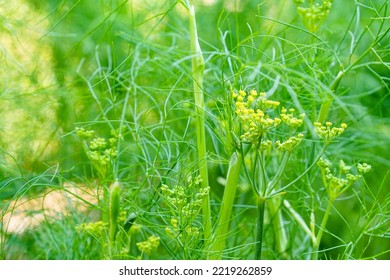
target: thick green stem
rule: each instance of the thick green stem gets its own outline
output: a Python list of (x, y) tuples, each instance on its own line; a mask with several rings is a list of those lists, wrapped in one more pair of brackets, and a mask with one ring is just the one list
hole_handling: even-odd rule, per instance
[[(284, 225), (284, 221), (280, 209), (282, 205), (282, 200), (280, 195), (276, 195), (268, 199), (267, 208), (269, 212), (274, 230), (274, 235), (277, 252), (284, 258), (287, 258), (286, 252), (288, 243), (286, 231)], [(290, 156), (290, 152), (286, 152), (283, 156), (282, 162), (280, 164), (279, 168), (273, 178), (268, 184), (266, 192), (267, 198), (277, 187), (277, 185), (280, 181), (287, 164)]]
[(230, 220), (237, 188), (238, 182), (242, 161), (241, 155), (235, 152), (230, 158), (229, 167), (228, 171), (226, 184), (222, 201), (214, 238), (210, 247), (211, 255), (210, 257), (213, 259), (222, 259), (222, 252), (225, 247), (226, 240), (228, 232)]
[(264, 223), (264, 216), (266, 200), (265, 198), (260, 197), (258, 198), (257, 207), (257, 221), (256, 238), (256, 242), (255, 259), (257, 260), (261, 260), (262, 256), (263, 235)]
[[(206, 152), (206, 144), (204, 114), (204, 106), (203, 83), (204, 69), (205, 67), (201, 49), (199, 45), (196, 25), (195, 12), (193, 5), (189, 6), (189, 18), (190, 40), (192, 60), (192, 69), (194, 93), (196, 119), (197, 141), (199, 168), (199, 172), (202, 180), (201, 184), (202, 188), (209, 188)], [(211, 219), (210, 200), (209, 195), (204, 198), (202, 207), (204, 235), (206, 246), (209, 244), (209, 239), (211, 236)]]
[(288, 243), (287, 235), (286, 232), (283, 218), (282, 213), (280, 209), (282, 204), (282, 199), (279, 195), (271, 198), (266, 201), (268, 201), (267, 206), (272, 223), (274, 231), (274, 235), (277, 252), (279, 253), (282, 258), (287, 258), (286, 252)]
[(333, 201), (328, 201), (327, 209), (326, 210), (323, 218), (317, 235), (315, 239), (314, 238), (313, 247), (312, 258), (313, 260), (317, 260), (318, 258), (318, 254), (319, 248), (324, 231), (332, 208)]

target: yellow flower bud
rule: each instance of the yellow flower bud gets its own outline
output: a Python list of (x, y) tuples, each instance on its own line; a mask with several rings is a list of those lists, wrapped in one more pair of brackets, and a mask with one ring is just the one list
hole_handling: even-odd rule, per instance
[(258, 94), (256, 90), (251, 90), (250, 92), (251, 96), (256, 97), (257, 97)]

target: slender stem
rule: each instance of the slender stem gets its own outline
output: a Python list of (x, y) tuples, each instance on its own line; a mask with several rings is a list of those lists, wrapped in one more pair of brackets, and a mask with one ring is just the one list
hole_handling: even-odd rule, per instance
[[(256, 180), (256, 176), (258, 171), (262, 171), (261, 168), (262, 164), (262, 159), (260, 159), (260, 147), (262, 139), (262, 137), (260, 137), (259, 142), (255, 150), (255, 158), (253, 162), (252, 182), (253, 187), (256, 191), (256, 192), (260, 194), (260, 190), (256, 182), (259, 181), (259, 185), (261, 186), (261, 180)], [(257, 168), (257, 164), (260, 160), (260, 168)], [(261, 178), (263, 178), (262, 176)]]
[[(325, 122), (328, 116), (331, 106), (333, 102), (334, 98), (331, 93), (327, 93), (327, 95), (326, 99), (322, 105), (321, 106), (317, 120), (317, 121), (321, 123)], [(340, 71), (333, 82), (332, 83), (329, 88), (330, 92), (334, 93), (339, 85), (342, 78), (346, 72), (347, 71)]]
[(240, 171), (242, 163), (242, 157), (239, 153), (235, 152), (230, 158), (229, 167), (228, 171), (226, 184), (218, 219), (217, 225), (215, 231), (215, 235), (212, 243), (210, 247), (211, 251), (211, 259), (222, 259), (222, 252), (225, 247), (226, 240), (228, 232), (231, 215), (233, 207), (234, 200), (237, 188)]
[[(197, 142), (199, 169), (200, 175), (202, 180), (201, 184), (202, 188), (209, 188), (206, 152), (206, 144), (204, 114), (204, 97), (202, 89), (203, 85), (204, 67), (205, 69), (204, 61), (198, 39), (194, 6), (190, 4), (189, 9), (189, 18), (190, 40), (192, 60), (192, 69), (196, 118)], [(212, 227), (211, 224), (211, 219), (210, 200), (209, 196), (205, 196), (202, 207), (204, 235), (206, 246), (208, 245)]]
[(313, 233), (304, 220), (300, 214), (294, 210), (294, 209), (291, 205), (287, 200), (283, 200), (283, 203), (286, 208), (290, 213), (291, 215), (295, 220), (298, 223), (308, 236), (310, 236), (313, 241)]
[(271, 193), (279, 182), (282, 177), (290, 156), (290, 152), (285, 152), (284, 154), (281, 162), (276, 173), (273, 178), (268, 184), (267, 189), (267, 196)]
[(326, 144), (315, 160), (305, 171), (293, 180), (291, 181), (286, 185), (280, 188), (275, 192), (272, 192), (270, 195), (272, 196), (284, 191), (292, 185), (296, 183), (298, 181), (304, 176), (315, 166), (318, 161), (322, 156), (325, 152), (328, 146), (328, 144)]
[(261, 159), (260, 169), (260, 173), (261, 173), (259, 177), (260, 185), (263, 188), (259, 188), (259, 192), (260, 196), (266, 197), (267, 187), (266, 189), (268, 179), (265, 168), (266, 168), (265, 157), (264, 152), (263, 152), (260, 157)]
[(265, 198), (259, 197), (257, 203), (257, 223), (256, 238), (256, 242), (255, 259), (257, 260), (261, 260), (262, 256), (263, 235), (264, 223), (264, 216), (266, 200)]
[(317, 260), (318, 258), (318, 254), (319, 248), (324, 231), (332, 208), (333, 201), (329, 200), (328, 203), (327, 208), (325, 212), (317, 235), (315, 239), (314, 238), (313, 247), (312, 258), (313, 260)]
[[(247, 178), (250, 184), (250, 186), (252, 186), (256, 191), (255, 187), (255, 184), (252, 177), (250, 176), (248, 167), (247, 166), (245, 162), (246, 161), (243, 161), (244, 171)], [(241, 144), (240, 153), (242, 158), (245, 158), (246, 152), (245, 154), (244, 148), (242, 142)]]

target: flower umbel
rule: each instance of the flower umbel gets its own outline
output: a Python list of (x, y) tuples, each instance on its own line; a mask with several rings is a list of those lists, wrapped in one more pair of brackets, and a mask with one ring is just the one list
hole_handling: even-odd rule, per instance
[(316, 133), (323, 139), (325, 140), (326, 144), (328, 144), (335, 138), (339, 136), (344, 132), (347, 127), (347, 124), (343, 123), (342, 123), (340, 127), (332, 127), (333, 124), (330, 122), (326, 122), (323, 126), (320, 122), (315, 122), (314, 125)]
[[(295, 110), (292, 108), (288, 110), (283, 107), (280, 117), (271, 117), (271, 112), (275, 115), (277, 114), (273, 111), (279, 107), (280, 102), (272, 100), (269, 100), (264, 92), (259, 93), (255, 90), (252, 90), (248, 93), (242, 90), (237, 92), (233, 92), (232, 96), (235, 101), (235, 111), (238, 117), (242, 130), (241, 140), (248, 143), (255, 144), (261, 143), (260, 149), (270, 152), (272, 146), (272, 142), (263, 139), (268, 132), (277, 127), (282, 123), (286, 124), (293, 130), (299, 127), (303, 124), (303, 114), (299, 115), (298, 117), (294, 115)], [(300, 142), (301, 136), (289, 138), (286, 142), (284, 150), (292, 150), (293, 146), (297, 146)]]
[(366, 173), (370, 172), (371, 170), (371, 165), (370, 165), (366, 163), (358, 163), (357, 168), (359, 172), (363, 174)]
[(302, 133), (301, 133), (296, 136), (293, 136), (281, 143), (279, 140), (275, 142), (276, 146), (277, 146), (278, 150), (282, 151), (286, 151), (291, 152), (300, 144), (304, 136)]
[(153, 253), (157, 249), (160, 244), (160, 238), (154, 235), (150, 236), (149, 236), (147, 240), (140, 242), (138, 242), (136, 243), (137, 247), (142, 253), (149, 254)]
[(183, 249), (183, 244), (186, 244), (186, 250), (192, 248), (193, 244), (192, 243), (196, 241), (202, 231), (197, 221), (200, 216), (198, 214), (201, 210), (202, 204), (205, 198), (209, 193), (210, 187), (202, 188), (201, 185), (202, 181), (200, 176), (189, 176), (183, 185), (180, 184), (170, 187), (164, 184), (161, 187), (161, 191), (164, 203), (169, 209), (170, 218), (167, 226), (165, 229), (165, 233), (171, 238), (177, 242), (175, 243)]
[(95, 136), (95, 130), (86, 130), (82, 128), (77, 127), (75, 130), (77, 135), (83, 140), (86, 153), (91, 162), (98, 172), (101, 177), (105, 178), (110, 167), (111, 162), (116, 158), (118, 154), (117, 149), (117, 144), (120, 136), (117, 131), (113, 130), (110, 132), (111, 137), (107, 140), (104, 138)]
[(309, 1), (305, 0), (293, 0), (297, 6), (297, 13), (301, 16), (306, 27), (310, 32), (316, 32), (325, 20), (329, 14), (332, 4), (333, 0), (322, 0), (321, 3), (316, 3), (312, 0)]
[[(200, 210), (204, 197), (208, 195), (210, 188), (200, 188), (201, 181), (199, 175), (193, 179), (190, 179), (190, 188), (181, 185), (177, 185), (170, 187), (164, 184), (161, 187), (162, 194), (164, 195), (164, 199), (168, 202), (169, 206), (180, 216), (182, 220), (189, 220), (193, 219), (193, 216), (197, 214)], [(194, 190), (195, 185), (199, 191), (194, 194), (190, 189)]]
[[(337, 198), (362, 177), (360, 174), (352, 174), (352, 166), (347, 166), (343, 160), (339, 160), (339, 175), (337, 176), (333, 174), (331, 170), (332, 164), (330, 161), (322, 158), (316, 163), (321, 169), (324, 184), (328, 193), (330, 200), (333, 201)], [(358, 173), (362, 173), (370, 172), (371, 166), (366, 163), (360, 164), (360, 162), (357, 166)]]
[(303, 124), (303, 120), (304, 114), (300, 114), (298, 118), (294, 116), (295, 109), (292, 108), (288, 110), (287, 109), (283, 107), (280, 116), (281, 120), (292, 128), (296, 128), (299, 127)]
[(234, 92), (233, 97), (235, 100), (235, 111), (239, 119), (242, 126), (244, 132), (241, 136), (241, 140), (246, 142), (257, 143), (264, 134), (269, 130), (279, 125), (281, 121), (280, 119), (273, 119), (267, 114), (267, 110), (274, 109), (279, 106), (279, 102), (268, 100), (265, 93), (258, 94), (256, 90), (252, 90), (249, 95), (244, 90), (240, 90), (238, 94)]

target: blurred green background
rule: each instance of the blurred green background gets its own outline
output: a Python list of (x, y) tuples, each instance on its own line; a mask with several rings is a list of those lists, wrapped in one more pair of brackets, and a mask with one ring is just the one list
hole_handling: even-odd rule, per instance
[[(128, 131), (125, 137), (117, 175), (135, 184), (141, 181), (142, 168), (134, 173), (130, 168), (155, 159), (160, 162), (148, 170), (153, 173), (154, 168), (169, 168), (182, 156), (190, 158), (194, 143), (194, 131), (188, 129), (188, 118), (191, 114), (192, 99), (190, 71), (188, 21), (186, 11), (174, 1), (113, 0), (103, 1), (69, 0), (26, 0), (0, 1), (0, 200), (7, 201), (24, 188), (35, 194), (51, 185), (60, 185), (64, 180), (82, 181), (95, 176), (74, 131), (76, 126), (92, 128), (99, 134), (107, 137), (112, 128), (117, 128), (124, 117)], [(373, 172), (367, 176), (367, 185), (378, 201), (366, 201), (364, 205), (381, 208), (382, 215), (375, 218), (377, 222), (363, 238), (373, 242), (363, 242), (360, 257), (390, 258), (390, 222), (389, 217), (390, 191), (390, 66), (389, 1), (335, 1), (329, 16), (315, 36), (308, 32), (297, 13), (294, 1), (212, 0), (195, 1), (200, 39), (206, 62), (205, 90), (208, 115), (210, 148), (216, 156), (210, 176), (215, 185), (216, 197), (220, 196), (221, 186), (216, 181), (226, 170), (218, 165), (218, 158), (227, 158), (222, 136), (213, 133), (219, 120), (218, 112), (231, 81), (237, 86), (271, 89), (273, 85), (283, 84), (277, 96), (290, 103), (294, 102), (287, 88), (294, 88), (299, 94), (298, 99), (308, 116), (314, 116), (321, 103), (323, 85), (328, 85), (340, 69), (352, 64), (364, 51), (369, 50), (357, 66), (344, 77), (336, 93), (338, 97), (331, 112), (331, 118), (352, 123), (345, 140), (334, 147), (334, 151), (350, 161), (367, 161), (373, 166)], [(338, 204), (341, 217), (349, 217), (348, 221), (332, 216), (328, 228), (338, 233), (324, 238), (325, 247), (331, 247), (341, 239), (354, 241), (352, 228), (367, 217), (360, 217), (359, 201)], [(155, 142), (159, 140), (166, 153), (160, 157)], [(190, 142), (190, 148), (180, 142), (183, 136)], [(337, 259), (341, 253), (336, 250), (330, 256)], [(137, 136), (146, 139), (141, 146), (137, 141)], [(127, 111), (121, 111), (125, 101), (129, 104)], [(235, 78), (232, 68), (241, 75)], [(40, 183), (28, 184), (36, 178)], [(383, 34), (381, 39), (372, 45)]]

